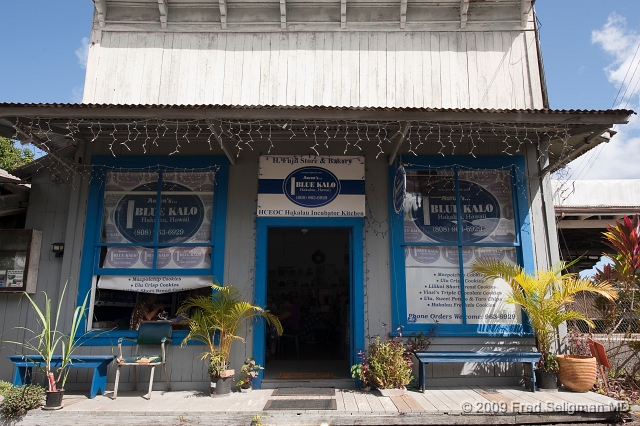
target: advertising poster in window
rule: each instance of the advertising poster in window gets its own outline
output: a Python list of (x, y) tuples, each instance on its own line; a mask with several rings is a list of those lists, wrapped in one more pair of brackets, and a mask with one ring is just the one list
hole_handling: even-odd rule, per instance
[(310, 156), (261, 156), (258, 195), (258, 216), (273, 217), (365, 217), (365, 182), (364, 157), (338, 156), (334, 157)]
[[(421, 242), (436, 243), (434, 246), (409, 246), (405, 248), (407, 317), (409, 323), (463, 324), (460, 273), (464, 273), (464, 292), (466, 315), (465, 324), (521, 324), (520, 309), (504, 301), (510, 291), (509, 285), (502, 280), (486, 280), (471, 271), (471, 266), (476, 259), (491, 258), (515, 264), (517, 260), (515, 247), (473, 247), (474, 243), (515, 243), (515, 225), (510, 174), (508, 170), (459, 171), (457, 183), (450, 171), (407, 173), (407, 191), (404, 208), (404, 230), (406, 243)], [(458, 206), (456, 188), (460, 196), (462, 226), (461, 233), (458, 227)], [(437, 246), (438, 243), (461, 243), (463, 246)], [(463, 265), (459, 265), (461, 249)]]
[[(209, 246), (171, 247), (152, 247), (157, 243), (210, 243), (213, 205), (213, 194), (215, 174), (211, 172), (167, 172), (163, 174), (161, 191), (158, 197), (159, 174), (155, 172), (108, 172), (104, 203), (102, 241), (108, 243), (132, 243), (141, 245), (108, 247), (101, 261), (101, 268), (136, 269), (209, 269), (211, 265), (211, 251)], [(103, 288), (149, 292), (174, 292), (211, 284), (211, 277), (130, 277), (110, 276), (101, 278), (97, 286)]]

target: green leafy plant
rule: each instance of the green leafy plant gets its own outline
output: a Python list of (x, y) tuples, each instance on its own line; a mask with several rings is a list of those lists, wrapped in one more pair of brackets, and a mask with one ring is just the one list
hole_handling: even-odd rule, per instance
[(377, 336), (370, 342), (366, 359), (366, 373), (365, 371), (366, 382), (379, 389), (389, 389), (402, 388), (411, 382), (412, 376), (412, 369), (411, 367), (413, 363), (400, 338), (382, 340)]
[(29, 410), (40, 407), (43, 403), (45, 395), (45, 389), (39, 385), (29, 385), (31, 384), (9, 388), (5, 393), (1, 411), (4, 418), (8, 420), (15, 419), (23, 415)]
[(565, 321), (573, 319), (583, 321), (593, 328), (593, 322), (582, 313), (568, 308), (577, 294), (584, 292), (593, 293), (604, 297), (609, 300), (617, 299), (617, 291), (609, 282), (595, 283), (589, 280), (580, 278), (575, 274), (561, 272), (574, 263), (559, 262), (548, 270), (538, 270), (531, 274), (525, 272), (522, 267), (488, 258), (482, 258), (475, 261), (472, 269), (490, 279), (502, 279), (510, 285), (512, 291), (507, 295), (506, 302), (518, 305), (525, 311), (535, 332), (538, 349), (542, 355), (538, 368), (543, 371), (554, 372), (558, 369), (552, 349), (557, 327)]
[[(38, 327), (34, 329), (23, 327), (16, 327), (31, 334), (31, 337), (22, 342), (11, 341), (10, 343), (21, 345), (26, 351), (39, 355), (44, 361), (44, 372), (47, 378), (49, 391), (56, 391), (59, 384), (63, 390), (68, 374), (68, 367), (72, 362), (72, 356), (81, 344), (81, 339), (85, 334), (80, 335), (80, 326), (86, 315), (87, 305), (89, 294), (86, 295), (82, 305), (75, 308), (73, 313), (70, 330), (68, 334), (60, 330), (62, 307), (67, 285), (64, 285), (54, 317), (52, 310), (52, 299), (44, 292), (44, 305), (41, 309), (32, 297), (25, 293), (24, 294), (33, 309)], [(53, 358), (61, 355), (61, 362), (59, 367), (55, 368), (51, 365)], [(28, 359), (30, 354), (23, 355)]]
[(198, 341), (206, 345), (206, 349), (201, 355), (201, 359), (208, 361), (210, 377), (220, 377), (229, 365), (229, 359), (232, 343), (236, 340), (245, 341), (237, 332), (243, 323), (261, 318), (265, 319), (267, 323), (275, 326), (278, 334), (283, 334), (282, 326), (278, 318), (267, 310), (242, 300), (242, 296), (239, 290), (232, 286), (221, 286), (213, 284), (214, 295), (198, 296), (190, 297), (180, 306), (178, 313), (193, 312), (188, 321), (189, 327), (189, 332), (180, 345), (184, 346), (190, 341)]
[(239, 379), (236, 385), (246, 389), (247, 388), (251, 387), (252, 380), (258, 376), (260, 370), (263, 370), (264, 368), (256, 363), (253, 357), (251, 357), (246, 359), (241, 368), (240, 373)]
[(0, 396), (6, 396), (6, 392), (7, 392), (14, 386), (10, 383), (5, 381), (0, 381)]

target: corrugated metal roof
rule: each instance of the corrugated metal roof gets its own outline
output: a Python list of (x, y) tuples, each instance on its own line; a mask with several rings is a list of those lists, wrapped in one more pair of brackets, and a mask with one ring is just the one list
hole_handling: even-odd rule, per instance
[(632, 207), (640, 208), (640, 179), (630, 179), (628, 180), (582, 180), (552, 181), (554, 197), (554, 206), (557, 208), (571, 208), (582, 207), (586, 208), (601, 207)]
[(20, 107), (31, 108), (61, 108), (84, 109), (161, 109), (190, 110), (213, 109), (246, 110), (246, 109), (261, 110), (306, 110), (329, 111), (359, 111), (434, 112), (486, 113), (533, 114), (547, 114), (551, 115), (566, 114), (599, 115), (631, 115), (636, 113), (632, 110), (613, 109), (605, 110), (586, 110), (576, 109), (564, 110), (542, 109), (481, 109), (459, 108), (427, 108), (405, 107), (372, 107), (301, 105), (227, 105), (223, 104), (203, 105), (181, 105), (133, 104), (113, 104), (49, 103), (0, 103), (0, 108)]

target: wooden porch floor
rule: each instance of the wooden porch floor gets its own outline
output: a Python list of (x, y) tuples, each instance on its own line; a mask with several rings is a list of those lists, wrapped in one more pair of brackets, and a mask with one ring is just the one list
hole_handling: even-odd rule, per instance
[[(150, 400), (142, 399), (143, 392), (120, 392), (116, 401), (111, 399), (112, 392), (90, 399), (83, 395), (64, 395), (64, 409), (55, 412), (33, 410), (22, 420), (21, 425), (63, 424), (116, 424), (122, 426), (133, 424), (182, 424), (249, 425), (256, 415), (264, 425), (290, 425), (311, 424), (346, 425), (351, 424), (384, 425), (419, 424), (441, 425), (556, 424), (584, 423), (589, 422), (610, 423), (629, 407), (605, 396), (593, 393), (549, 392), (532, 393), (517, 387), (447, 387), (429, 388), (423, 393), (410, 391), (406, 395), (397, 397), (382, 397), (376, 393), (350, 389), (336, 389), (335, 396), (272, 396), (273, 389), (254, 390), (249, 393), (234, 393), (224, 398), (211, 398), (207, 394), (195, 391), (153, 392)], [(298, 410), (264, 411), (265, 404), (271, 399), (328, 399), (336, 399), (337, 410)]]

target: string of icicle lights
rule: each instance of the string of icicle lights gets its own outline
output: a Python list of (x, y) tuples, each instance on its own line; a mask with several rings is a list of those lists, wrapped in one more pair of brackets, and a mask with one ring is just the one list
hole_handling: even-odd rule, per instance
[[(202, 144), (210, 151), (217, 149), (224, 143), (231, 155), (240, 158), (244, 149), (254, 150), (258, 148), (268, 154), (280, 143), (304, 140), (308, 141), (308, 152), (299, 154), (324, 155), (339, 153), (353, 155), (363, 151), (364, 147), (375, 147), (376, 158), (391, 153), (401, 134), (405, 130), (401, 151), (404, 155), (468, 155), (475, 157), (488, 142), (498, 147), (498, 152), (507, 155), (518, 155), (523, 153), (525, 144), (538, 144), (551, 140), (562, 143), (560, 158), (569, 154), (573, 149), (567, 142), (572, 132), (568, 126), (529, 126), (522, 124), (480, 123), (446, 123), (414, 121), (408, 126), (396, 121), (302, 120), (177, 120), (155, 119), (133, 120), (98, 120), (76, 119), (63, 120), (44, 117), (14, 122), (15, 133), (14, 139), (29, 140), (48, 153), (55, 153), (53, 147), (59, 147), (62, 142), (68, 144), (81, 140), (88, 142), (105, 144), (109, 153), (114, 156), (156, 153), (170, 156), (184, 152), (185, 146), (197, 143)], [(90, 176), (90, 165), (61, 161), (60, 167), (70, 172)], [(429, 154), (420, 151), (429, 147)], [(540, 162), (543, 155), (540, 149)]]

